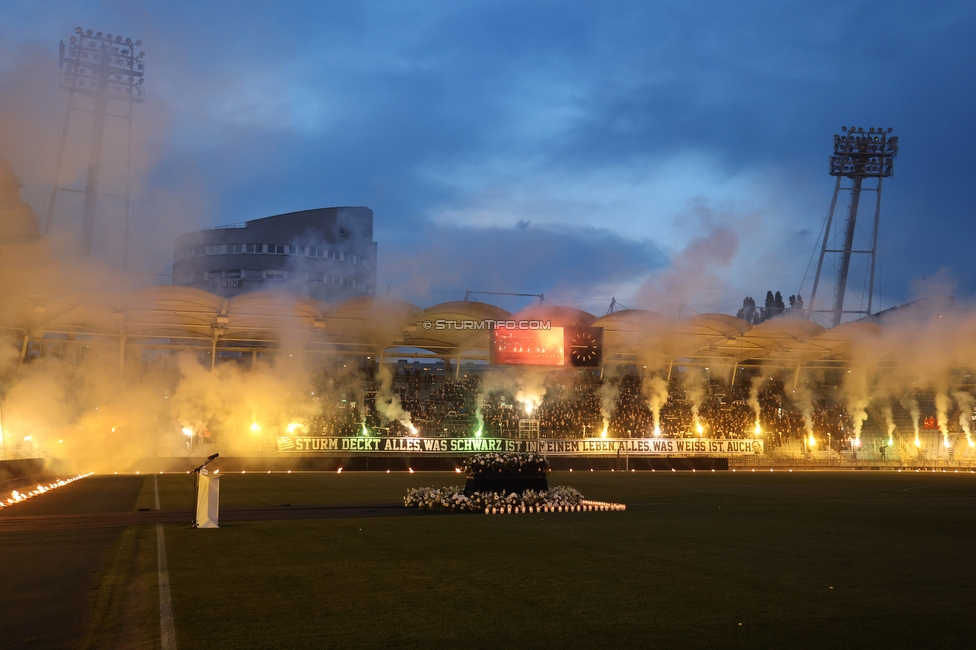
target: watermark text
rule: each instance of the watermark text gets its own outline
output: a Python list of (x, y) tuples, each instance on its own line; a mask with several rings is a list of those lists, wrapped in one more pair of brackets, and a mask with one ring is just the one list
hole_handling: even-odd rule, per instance
[(422, 325), (425, 330), (494, 330), (502, 329), (521, 330), (550, 330), (552, 326), (550, 320), (495, 320), (491, 319), (479, 320), (454, 320), (438, 319), (433, 321), (425, 320)]

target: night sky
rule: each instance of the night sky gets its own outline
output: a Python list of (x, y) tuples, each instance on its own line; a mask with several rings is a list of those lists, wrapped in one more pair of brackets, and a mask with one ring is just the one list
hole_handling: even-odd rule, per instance
[(844, 125), (893, 127), (901, 142), (894, 175), (884, 186), (876, 307), (889, 307), (922, 294), (947, 291), (966, 299), (975, 292), (972, 133), (976, 102), (976, 5), (968, 2), (386, 2), (77, 2), (1, 0), (0, 5), (0, 156), (11, 160), (26, 197), (40, 214), (50, 188), (67, 97), (57, 86), (57, 44), (79, 26), (144, 40), (147, 101), (136, 107), (134, 248), (145, 273), (171, 273), (173, 237), (191, 229), (323, 206), (364, 205), (374, 209), (380, 289), (423, 305), (464, 297), (464, 289), (545, 293), (548, 299), (603, 314), (612, 296), (628, 307), (734, 313), (747, 293), (761, 300), (767, 290), (799, 291), (834, 189), (827, 165), (834, 135)]

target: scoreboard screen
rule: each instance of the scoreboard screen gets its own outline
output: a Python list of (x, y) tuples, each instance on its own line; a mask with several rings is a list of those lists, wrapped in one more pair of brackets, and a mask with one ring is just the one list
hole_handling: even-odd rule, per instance
[(499, 365), (526, 365), (559, 366), (565, 365), (564, 327), (552, 327), (546, 330), (540, 329), (521, 329), (500, 327), (491, 330), (491, 363)]
[(547, 329), (524, 329), (497, 327), (490, 332), (490, 362), (494, 365), (504, 365), (592, 367), (599, 367), (602, 363), (603, 330), (597, 327), (551, 327)]

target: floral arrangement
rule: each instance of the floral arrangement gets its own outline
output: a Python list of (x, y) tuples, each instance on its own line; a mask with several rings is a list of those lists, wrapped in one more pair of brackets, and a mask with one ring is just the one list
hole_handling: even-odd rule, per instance
[(520, 496), (515, 493), (504, 495), (496, 493), (475, 493), (467, 497), (461, 487), (450, 486), (439, 488), (429, 487), (409, 489), (404, 499), (404, 506), (430, 510), (448, 510), (452, 511), (485, 512), (500, 510), (538, 511), (548, 509), (574, 508), (583, 504), (583, 495), (575, 489), (567, 486), (554, 487), (543, 492), (527, 490)]
[(546, 473), (551, 471), (550, 463), (545, 457), (532, 453), (487, 453), (474, 456), (466, 460), (463, 466), (463, 470), (467, 475), (492, 473)]

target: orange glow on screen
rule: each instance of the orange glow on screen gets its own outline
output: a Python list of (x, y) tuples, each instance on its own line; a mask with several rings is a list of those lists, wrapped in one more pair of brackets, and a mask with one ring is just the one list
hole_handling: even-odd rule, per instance
[(492, 350), (493, 363), (505, 365), (532, 365), (561, 366), (565, 365), (564, 344), (564, 331), (562, 327), (553, 327), (547, 330), (535, 329), (516, 329), (498, 328), (493, 331)]

